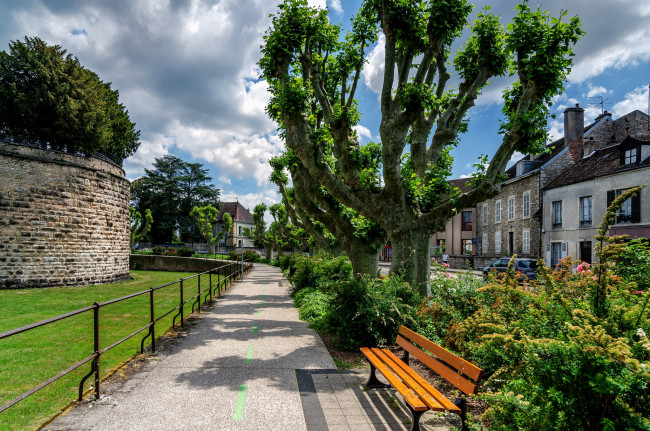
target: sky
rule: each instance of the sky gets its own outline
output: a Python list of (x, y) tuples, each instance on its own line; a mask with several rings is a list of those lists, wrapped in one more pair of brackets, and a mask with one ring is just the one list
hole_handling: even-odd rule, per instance
[[(187, 161), (203, 163), (221, 192), (221, 201), (238, 200), (250, 210), (259, 202), (273, 203), (280, 200), (276, 188), (268, 180), (270, 170), (268, 159), (284, 150), (274, 123), (266, 116), (265, 109), (269, 96), (266, 82), (259, 79), (258, 62), (263, 35), (270, 23), (269, 14), (276, 12), (277, 2), (268, 0), (0, 0), (0, 50), (8, 51), (9, 41), (37, 36), (49, 43), (61, 46), (119, 91), (120, 98), (141, 133), (141, 144), (136, 154), (123, 162), (128, 180), (137, 179), (157, 159), (169, 153)], [(558, 118), (549, 121), (550, 138), (560, 138), (563, 133), (562, 111), (578, 103), (585, 108), (585, 123), (591, 121), (605, 108), (617, 118), (635, 109), (647, 112), (650, 77), (650, 0), (530, 0), (531, 7), (539, 6), (557, 16), (564, 7), (570, 16), (579, 15), (585, 34), (575, 47), (574, 65), (565, 85), (565, 93), (557, 97), (551, 110)], [(470, 125), (455, 151), (454, 178), (469, 176), (480, 154), (493, 155), (501, 141), (498, 132), (502, 92), (512, 80), (498, 77), (485, 89), (469, 113)], [(378, 43), (367, 50), (367, 60), (358, 94), (360, 110), (363, 116), (357, 130), (362, 144), (377, 140), (380, 117), (378, 101), (383, 71), (383, 40), (380, 36)], [(331, 21), (349, 28), (349, 21), (361, 4), (360, 0), (310, 0), (311, 5), (329, 9)], [(502, 16), (505, 25), (514, 14), (515, 1), (492, 0), (491, 12)], [(489, 2), (476, 0), (473, 16)]]

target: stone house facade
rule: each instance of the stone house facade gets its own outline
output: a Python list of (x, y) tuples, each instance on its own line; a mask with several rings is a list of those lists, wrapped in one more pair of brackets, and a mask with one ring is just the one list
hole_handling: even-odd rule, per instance
[[(447, 224), (444, 230), (436, 233), (432, 237), (430, 241), (430, 246), (434, 254), (441, 254), (443, 245), (445, 251), (450, 255), (475, 255), (477, 251), (476, 243), (476, 213), (475, 208), (465, 208), (452, 218)], [(459, 188), (461, 192), (465, 192), (469, 188), (468, 183), (471, 179), (456, 179), (451, 181), (453, 186)]]
[(231, 228), (219, 245), (219, 247), (234, 248), (254, 248), (254, 240), (244, 235), (245, 229), (250, 229), (252, 233), (255, 227), (252, 215), (249, 210), (245, 208), (242, 204), (237, 201), (235, 202), (222, 202), (217, 222), (215, 226), (215, 233), (223, 231), (224, 227), (223, 222), (223, 213), (226, 212), (232, 217), (233, 222)]
[(605, 142), (623, 139), (633, 131), (641, 132), (648, 124), (648, 116), (638, 110), (612, 121), (611, 114), (606, 112), (597, 117), (592, 124), (584, 127), (584, 110), (577, 105), (575, 108), (568, 108), (564, 114), (565, 136), (548, 145), (549, 151), (538, 156), (525, 156), (506, 171), (507, 178), (502, 184), (500, 194), (476, 206), (478, 250), (479, 255), (496, 257), (515, 254), (519, 256), (536, 258), (545, 257), (543, 241), (544, 228), (542, 222), (546, 208), (544, 204), (544, 188), (579, 161), (585, 152), (589, 153), (603, 146)]
[[(596, 260), (595, 251), (597, 229), (609, 205), (619, 193), (627, 189), (648, 184), (650, 179), (650, 137), (646, 135), (637, 137), (629, 136), (619, 142), (583, 154), (582, 159), (545, 187), (544, 192), (543, 245), (545, 262), (553, 266), (561, 259), (571, 255), (575, 259), (591, 263)], [(616, 224), (610, 229), (610, 235), (626, 234), (633, 238), (637, 237), (650, 237), (650, 190), (646, 187), (635, 197), (628, 199), (619, 213)]]

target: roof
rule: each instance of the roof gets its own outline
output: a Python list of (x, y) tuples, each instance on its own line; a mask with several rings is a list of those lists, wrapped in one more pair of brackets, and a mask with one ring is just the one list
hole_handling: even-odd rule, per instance
[(221, 207), (218, 219), (221, 220), (224, 212), (226, 212), (231, 215), (233, 221), (247, 222), (252, 224), (254, 223), (252, 215), (248, 209), (244, 208), (242, 204), (238, 202), (221, 202)]
[(621, 165), (621, 153), (631, 146), (644, 145), (650, 145), (650, 140), (640, 139), (632, 136), (628, 136), (619, 143), (601, 149), (594, 152), (590, 155), (577, 161), (574, 165), (565, 171), (547, 185), (544, 189), (551, 189), (565, 186), (603, 176), (650, 166), (650, 157), (640, 161), (639, 163), (631, 165)]

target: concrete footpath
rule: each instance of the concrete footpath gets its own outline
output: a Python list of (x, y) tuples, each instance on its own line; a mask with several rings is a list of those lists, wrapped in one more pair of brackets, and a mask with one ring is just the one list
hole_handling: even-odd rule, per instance
[[(148, 359), (144, 366), (126, 380), (112, 384), (99, 401), (84, 402), (41, 429), (49, 431), (112, 430), (273, 430), (406, 430), (409, 422), (407, 410), (390, 390), (363, 391), (363, 383), (367, 377), (363, 372), (339, 372), (318, 335), (301, 321), (289, 295), (288, 282), (277, 268), (258, 264), (241, 282), (234, 283), (214, 305), (208, 308), (187, 335), (170, 349), (165, 349)], [(433, 417), (424, 429), (447, 430), (450, 425), (442, 418)]]

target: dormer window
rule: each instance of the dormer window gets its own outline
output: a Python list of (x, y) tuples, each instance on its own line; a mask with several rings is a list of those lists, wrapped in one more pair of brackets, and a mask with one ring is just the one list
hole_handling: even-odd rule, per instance
[(624, 156), (624, 164), (627, 165), (632, 164), (636, 164), (637, 162), (637, 150), (636, 148), (632, 148), (625, 151)]

